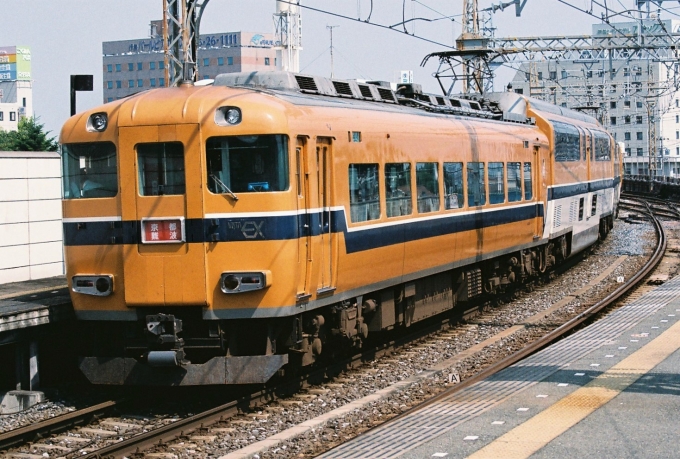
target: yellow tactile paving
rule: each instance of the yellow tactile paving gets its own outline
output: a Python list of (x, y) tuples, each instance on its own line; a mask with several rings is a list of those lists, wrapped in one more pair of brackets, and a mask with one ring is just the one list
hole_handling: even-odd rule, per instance
[(513, 459), (527, 458), (612, 399), (668, 357), (680, 347), (680, 322), (676, 322), (673, 326), (645, 346), (629, 356), (589, 383), (494, 441), (468, 458), (472, 459), (498, 458)]

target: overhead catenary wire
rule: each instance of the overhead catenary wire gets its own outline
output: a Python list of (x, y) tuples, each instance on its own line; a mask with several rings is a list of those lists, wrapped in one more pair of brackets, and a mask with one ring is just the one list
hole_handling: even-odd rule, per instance
[[(397, 29), (391, 26), (366, 21), (342, 14), (329, 11), (309, 6), (303, 5), (295, 1), (283, 0), (277, 0), (279, 2), (297, 6), (297, 7), (320, 13), (354, 22), (357, 22), (384, 29), (393, 31), (400, 34), (409, 36), (419, 40), (447, 48), (451, 49), (455, 47), (453, 44), (447, 44), (421, 36)], [(426, 20), (423, 18), (417, 18), (420, 20)]]

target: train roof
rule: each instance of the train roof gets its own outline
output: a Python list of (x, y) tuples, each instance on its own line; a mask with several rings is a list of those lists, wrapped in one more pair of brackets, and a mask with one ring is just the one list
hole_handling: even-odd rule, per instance
[(536, 112), (556, 115), (598, 125), (597, 119), (578, 112), (514, 93), (491, 93), (481, 96), (477, 94), (452, 96), (446, 96), (424, 93), (421, 86), (417, 84), (399, 84), (395, 92), (387, 82), (330, 79), (324, 77), (280, 71), (269, 71), (265, 72), (244, 72), (221, 74), (216, 77), (213, 84), (217, 86), (240, 87), (249, 88), (271, 92), (293, 103), (311, 105), (361, 106), (366, 108), (379, 106), (384, 110), (409, 108), (431, 113), (465, 116), (531, 125), (536, 122), (526, 114), (529, 108)]

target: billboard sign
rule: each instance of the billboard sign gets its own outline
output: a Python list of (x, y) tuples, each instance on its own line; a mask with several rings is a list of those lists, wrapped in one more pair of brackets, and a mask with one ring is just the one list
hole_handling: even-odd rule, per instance
[(399, 83), (405, 83), (403, 84), (409, 83), (413, 83), (413, 71), (407, 70), (402, 70), (400, 73)]
[(30, 48), (19, 46), (17, 47), (0, 47), (0, 81), (31, 80), (31, 55)]

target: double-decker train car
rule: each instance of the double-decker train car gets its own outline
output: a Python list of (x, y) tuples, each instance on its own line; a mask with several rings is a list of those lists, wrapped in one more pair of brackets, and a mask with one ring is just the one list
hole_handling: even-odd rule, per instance
[(384, 84), (336, 80), (284, 72), (222, 74), (205, 86), (189, 84), (143, 92), (73, 116), (62, 129), (64, 231), (67, 273), (74, 309), (82, 327), (81, 370), (92, 383), (189, 385), (265, 383), (277, 372), (307, 365), (346, 346), (361, 346), (370, 334), (400, 327), (449, 311), (462, 314), (478, 307), (480, 301), (543, 272), (605, 236), (612, 226), (620, 184), (618, 149), (600, 124), (590, 117), (512, 93), (475, 97), (447, 97), (424, 94), (417, 85), (404, 85), (394, 91)]

